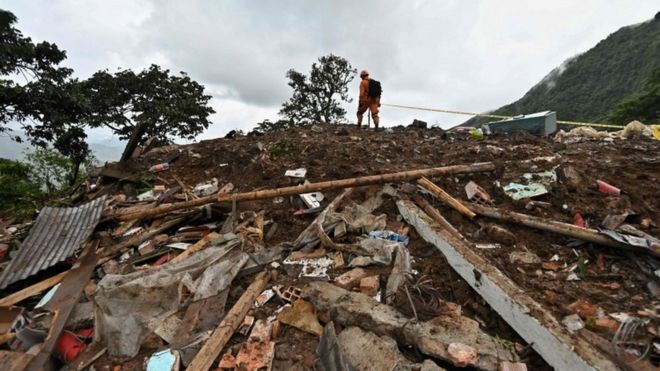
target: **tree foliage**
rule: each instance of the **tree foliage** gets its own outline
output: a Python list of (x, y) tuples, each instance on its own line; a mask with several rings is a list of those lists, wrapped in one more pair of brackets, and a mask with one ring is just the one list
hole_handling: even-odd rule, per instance
[[(71, 118), (80, 113), (74, 96), (69, 94), (71, 69), (58, 66), (66, 57), (66, 53), (53, 44), (45, 41), (36, 44), (13, 26), (18, 19), (10, 12), (0, 9), (0, 132), (10, 132), (9, 123), (14, 122), (19, 124), (33, 143), (40, 145), (52, 140), (58, 135), (66, 131), (66, 124), (76, 120)], [(13, 136), (14, 140), (21, 141), (20, 137)]]
[(296, 126), (293, 120), (289, 119), (288, 121), (283, 119), (272, 122), (267, 119), (259, 123), (258, 123), (254, 130), (253, 129), (254, 134), (264, 134), (280, 130), (284, 130)]
[(329, 53), (329, 55), (318, 58), (318, 62), (313, 63), (309, 76), (290, 68), (286, 75), (289, 80), (288, 84), (293, 90), (293, 95), (282, 107), (279, 115), (299, 123), (319, 122), (333, 123), (345, 120), (346, 111), (340, 106), (340, 101), (347, 102), (353, 101), (348, 94), (348, 84), (353, 80), (357, 71), (346, 59)]
[(122, 70), (112, 74), (106, 71), (100, 71), (81, 83), (87, 103), (89, 115), (84, 120), (91, 127), (108, 127), (122, 139), (129, 140), (129, 147), (141, 144), (149, 138), (154, 136), (161, 143), (169, 143), (172, 137), (192, 139), (210, 125), (209, 115), (215, 112), (208, 104), (211, 96), (204, 94), (204, 86), (191, 79), (185, 72), (173, 76), (168, 69), (162, 69), (156, 65), (152, 65), (138, 74), (130, 70)]
[(634, 120), (638, 120), (644, 123), (651, 124), (656, 124), (660, 123), (660, 67), (652, 71), (651, 76), (647, 84), (646, 89), (622, 101), (612, 112), (610, 116), (610, 121), (616, 123), (627, 123)]
[(43, 194), (39, 186), (31, 180), (30, 175), (32, 168), (27, 164), (17, 161), (0, 158), (0, 211), (10, 211), (12, 216), (20, 218), (32, 214)]

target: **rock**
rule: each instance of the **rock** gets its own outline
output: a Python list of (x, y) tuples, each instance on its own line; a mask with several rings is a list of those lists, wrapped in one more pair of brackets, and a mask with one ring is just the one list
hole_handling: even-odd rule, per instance
[(525, 363), (518, 362), (516, 363), (505, 361), (504, 361), (500, 363), (498, 367), (498, 371), (527, 371), (527, 368)]
[(572, 191), (576, 190), (582, 187), (583, 181), (581, 176), (574, 167), (568, 165), (562, 168), (562, 173), (564, 180), (564, 182), (568, 189)]
[(562, 324), (564, 324), (565, 325), (569, 332), (573, 333), (580, 330), (580, 329), (584, 328), (585, 325), (580, 316), (576, 314), (572, 314), (572, 315), (567, 316), (562, 319)]
[(370, 276), (360, 279), (360, 291), (364, 294), (369, 296), (373, 296), (377, 294), (380, 288), (379, 276)]
[(427, 129), (428, 125), (427, 122), (425, 122), (420, 120), (414, 119), (412, 123), (408, 126), (411, 128), (423, 129)]
[(620, 325), (618, 321), (608, 316), (603, 316), (596, 318), (596, 319), (593, 325), (595, 329), (608, 332), (612, 334), (616, 333), (618, 330)]
[(225, 353), (222, 357), (220, 361), (218, 366), (220, 370), (233, 370), (236, 366), (236, 360), (234, 356), (230, 353)]
[(314, 307), (307, 301), (300, 299), (293, 303), (293, 307), (288, 307), (281, 311), (277, 318), (281, 322), (299, 329), (313, 334), (319, 336), (323, 333), (323, 328), (319, 322), (315, 313)]
[(341, 287), (346, 289), (350, 289), (354, 287), (359, 283), (361, 279), (367, 276), (368, 274), (364, 269), (360, 268), (355, 268), (335, 278), (336, 284)]
[(456, 366), (461, 367), (465, 367), (469, 365), (475, 365), (477, 360), (478, 354), (476, 349), (468, 345), (460, 343), (451, 343), (447, 349), (447, 353), (449, 358)]
[(516, 241), (515, 235), (514, 235), (507, 229), (497, 225), (491, 224), (486, 227), (485, 230), (488, 237), (496, 241), (506, 245), (514, 245)]
[(102, 268), (105, 274), (117, 274), (119, 271), (119, 265), (117, 261), (113, 259), (108, 261), (102, 265)]
[(531, 252), (527, 251), (514, 251), (509, 254), (509, 261), (513, 264), (517, 263), (529, 265), (530, 264), (537, 264), (541, 263), (541, 259), (535, 254)]
[(578, 299), (578, 300), (569, 305), (568, 309), (572, 312), (579, 315), (581, 318), (585, 319), (591, 317), (595, 315), (597, 311), (597, 307), (590, 303), (584, 299)]
[(365, 331), (357, 327), (348, 327), (338, 335), (339, 349), (345, 361), (351, 365), (353, 369), (358, 371), (379, 370), (411, 370), (415, 369), (438, 370), (443, 370), (432, 362), (424, 365), (414, 364), (406, 359), (398, 349), (396, 341), (386, 336), (380, 337), (371, 332)]
[(80, 328), (86, 326), (92, 325), (94, 321), (94, 303), (90, 301), (76, 304), (72, 312), (66, 322), (66, 326), (70, 328)]
[(448, 355), (447, 348), (451, 343), (470, 344), (479, 344), (479, 350), (474, 359), (467, 357), (462, 358), (460, 353), (461, 347), (454, 345), (457, 355), (456, 360), (471, 360), (477, 368), (495, 370), (501, 360), (513, 361), (511, 353), (507, 350), (491, 336), (481, 331), (477, 322), (465, 317), (458, 317), (441, 315), (429, 321), (421, 322), (416, 322), (403, 315), (391, 306), (381, 303), (370, 297), (361, 293), (351, 292), (326, 282), (310, 282), (303, 291), (303, 297), (308, 298), (319, 311), (329, 311), (334, 321), (343, 326), (358, 326), (362, 329), (372, 331), (375, 335), (392, 337), (402, 346), (413, 346), (426, 355), (454, 363)]

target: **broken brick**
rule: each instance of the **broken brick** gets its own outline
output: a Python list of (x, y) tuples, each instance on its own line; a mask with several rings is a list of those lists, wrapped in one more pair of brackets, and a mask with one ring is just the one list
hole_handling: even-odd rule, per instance
[(360, 291), (366, 295), (373, 296), (377, 294), (380, 288), (379, 277), (377, 276), (369, 276), (361, 279), (360, 282)]
[(337, 284), (339, 286), (346, 289), (350, 289), (354, 287), (359, 283), (361, 279), (367, 276), (368, 274), (364, 269), (360, 268), (355, 268), (335, 278), (335, 281)]
[(598, 329), (596, 330), (606, 331), (610, 333), (616, 333), (619, 328), (619, 322), (612, 318), (607, 316), (602, 316), (597, 318), (596, 318), (593, 324), (593, 328)]
[(597, 311), (597, 307), (590, 303), (584, 299), (579, 299), (567, 307), (573, 313), (578, 314), (581, 318), (585, 319), (591, 317), (595, 315)]
[(236, 360), (234, 356), (229, 352), (223, 355), (219, 363), (218, 368), (221, 370), (233, 370), (236, 366)]

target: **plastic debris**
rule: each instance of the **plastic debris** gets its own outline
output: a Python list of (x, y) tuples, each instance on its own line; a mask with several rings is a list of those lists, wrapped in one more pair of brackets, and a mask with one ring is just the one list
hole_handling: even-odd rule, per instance
[(169, 163), (162, 163), (151, 166), (148, 171), (153, 173), (165, 171), (170, 169), (170, 167)]
[(145, 366), (146, 371), (178, 371), (180, 358), (179, 352), (175, 350), (166, 349), (161, 351), (160, 351), (153, 354), (145, 361), (146, 365)]
[(292, 170), (288, 170), (285, 172), (285, 176), (297, 178), (305, 178), (307, 170), (304, 168), (299, 168), (297, 169)]
[(196, 195), (200, 197), (202, 197), (210, 195), (217, 193), (219, 189), (218, 184), (218, 180), (214, 177), (211, 182), (207, 183), (202, 183), (198, 184), (193, 188), (192, 192)]
[(621, 194), (621, 190), (620, 189), (605, 182), (601, 180), (596, 181), (598, 189), (601, 193), (612, 195), (616, 195), (617, 196)]
[(262, 306), (268, 302), (275, 294), (274, 290), (272, 289), (266, 289), (257, 297), (253, 305), (256, 309)]
[(370, 238), (388, 240), (402, 243), (402, 244), (407, 246), (409, 242), (409, 237), (401, 235), (395, 232), (387, 230), (375, 230), (377, 231), (372, 231), (368, 234)]

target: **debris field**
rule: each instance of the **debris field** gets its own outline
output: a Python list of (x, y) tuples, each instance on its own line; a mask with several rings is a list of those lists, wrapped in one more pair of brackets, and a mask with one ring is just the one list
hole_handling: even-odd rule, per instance
[(658, 319), (660, 288), (660, 141), (641, 135), (594, 137), (577, 133), (542, 137), (523, 132), (474, 138), (464, 132), (398, 127), (375, 132), (344, 125), (316, 125), (253, 136), (241, 136), (147, 149), (123, 163), (109, 163), (92, 171), (80, 206), (44, 209), (33, 223), (17, 225), (5, 220), (0, 230), (3, 255), (0, 276), (2, 322), (0, 358), (5, 369), (130, 370), (435, 370), (464, 368), (486, 370), (538, 370), (555, 369), (652, 370), (660, 363)]

